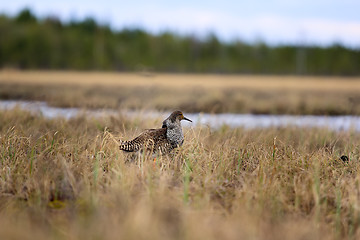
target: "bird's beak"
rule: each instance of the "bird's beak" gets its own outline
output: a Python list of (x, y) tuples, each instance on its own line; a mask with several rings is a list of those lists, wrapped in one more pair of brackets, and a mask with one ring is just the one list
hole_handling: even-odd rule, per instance
[(186, 120), (191, 122), (193, 121), (185, 117), (183, 117), (183, 120)]

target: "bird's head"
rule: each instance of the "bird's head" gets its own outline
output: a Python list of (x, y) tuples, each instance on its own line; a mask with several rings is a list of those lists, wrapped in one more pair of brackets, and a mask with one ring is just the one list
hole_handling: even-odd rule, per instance
[(168, 125), (172, 123), (174, 123), (178, 121), (180, 122), (182, 120), (186, 120), (191, 122), (193, 121), (185, 117), (184, 116), (182, 112), (177, 110), (172, 113), (171, 114), (168, 118), (164, 120), (162, 128), (166, 127), (170, 127)]
[(181, 111), (177, 110), (178, 111), (175, 111), (171, 114), (169, 118), (170, 118), (170, 119), (175, 121), (177, 118), (180, 122), (182, 120), (186, 120), (191, 122), (193, 121), (189, 119), (185, 117), (184, 117), (183, 113)]

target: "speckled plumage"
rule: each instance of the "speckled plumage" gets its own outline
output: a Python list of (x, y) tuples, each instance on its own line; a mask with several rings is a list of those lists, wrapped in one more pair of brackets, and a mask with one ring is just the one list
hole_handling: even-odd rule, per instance
[(149, 152), (156, 153), (166, 154), (170, 152), (175, 148), (183, 144), (184, 138), (180, 121), (185, 120), (191, 121), (183, 116), (182, 111), (175, 111), (166, 119), (163, 122), (162, 128), (156, 129), (148, 129), (132, 140), (128, 141), (122, 141), (119, 146), (120, 150), (128, 152), (132, 152), (143, 151), (145, 150)]

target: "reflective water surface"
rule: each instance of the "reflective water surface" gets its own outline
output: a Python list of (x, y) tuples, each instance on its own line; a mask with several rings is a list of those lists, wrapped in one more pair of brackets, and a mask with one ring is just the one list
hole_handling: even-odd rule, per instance
[[(360, 131), (360, 116), (303, 116), (281, 115), (263, 115), (241, 114), (232, 114), (228, 113), (218, 114), (194, 113), (184, 113), (185, 116), (193, 120), (193, 123), (183, 121), (183, 126), (194, 126), (199, 125), (208, 126), (212, 128), (218, 128), (224, 125), (231, 127), (242, 127), (246, 129), (257, 128), (280, 127), (290, 126), (307, 127), (324, 127), (333, 130), (347, 130), (351, 129), (356, 131)], [(47, 118), (63, 117), (67, 119), (75, 117), (80, 114), (84, 114), (96, 117), (100, 117), (110, 115), (124, 114), (128, 117), (145, 116), (165, 118), (171, 113), (169, 112), (157, 112), (153, 111), (145, 112), (127, 111), (129, 110), (118, 111), (109, 109), (101, 110), (86, 110), (75, 108), (61, 108), (48, 106), (46, 102), (3, 100), (0, 103), (0, 110), (12, 109), (16, 107), (35, 113), (40, 114)]]

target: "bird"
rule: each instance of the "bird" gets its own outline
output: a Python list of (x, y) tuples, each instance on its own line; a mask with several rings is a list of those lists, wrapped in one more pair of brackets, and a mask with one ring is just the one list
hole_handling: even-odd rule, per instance
[(128, 141), (120, 141), (119, 149), (125, 152), (141, 152), (141, 153), (145, 151), (152, 154), (168, 154), (174, 149), (182, 145), (184, 141), (184, 136), (182, 130), (181, 124), (181, 120), (186, 120), (191, 122), (193, 121), (185, 117), (181, 111), (178, 110), (171, 113), (169, 117), (164, 120), (161, 128), (155, 129), (148, 129), (143, 132), (138, 136), (132, 140)]

